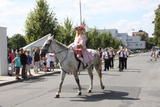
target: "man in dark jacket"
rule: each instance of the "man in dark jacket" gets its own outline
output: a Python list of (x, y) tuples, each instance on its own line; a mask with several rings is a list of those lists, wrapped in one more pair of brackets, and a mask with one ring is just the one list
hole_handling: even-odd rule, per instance
[(110, 63), (110, 59), (109, 48), (106, 48), (104, 52), (103, 51), (103, 56), (102, 56), (104, 60), (104, 71), (107, 71), (105, 70), (109, 71)]
[(21, 52), (20, 57), (21, 62), (22, 66), (22, 77), (23, 79), (27, 79), (26, 71), (26, 67), (28, 59), (23, 49), (20, 49)]
[(40, 50), (41, 49), (37, 48), (36, 47), (33, 59), (34, 65), (34, 69), (35, 73), (38, 73), (38, 71), (40, 63)]

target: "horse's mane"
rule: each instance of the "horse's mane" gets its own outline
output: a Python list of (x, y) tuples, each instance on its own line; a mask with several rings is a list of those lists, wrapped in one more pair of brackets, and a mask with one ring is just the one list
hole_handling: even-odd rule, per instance
[(69, 49), (66, 45), (54, 39), (52, 40), (55, 41), (58, 45), (64, 49)]

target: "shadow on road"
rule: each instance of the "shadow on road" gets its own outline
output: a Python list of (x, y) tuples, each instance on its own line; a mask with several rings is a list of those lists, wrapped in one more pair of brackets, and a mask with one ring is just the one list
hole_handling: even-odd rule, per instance
[(46, 81), (45, 78), (39, 77), (36, 77), (23, 81), (23, 83), (31, 83), (42, 82)]
[[(112, 74), (106, 73), (102, 73), (102, 75), (115, 76), (122, 76), (119, 74)], [(109, 72), (111, 73), (110, 70)], [(108, 71), (107, 70), (107, 72), (108, 72)]]
[(141, 69), (127, 69), (122, 72), (136, 72), (140, 73), (141, 71)]
[(80, 97), (75, 97), (78, 98), (82, 98), (80, 99), (76, 100), (78, 99), (72, 100), (70, 101), (79, 101), (90, 102), (94, 101), (109, 100), (139, 100), (139, 98), (136, 98), (128, 97), (129, 93), (128, 92), (114, 91), (108, 91), (106, 90), (102, 93), (94, 94), (96, 93), (93, 94), (92, 92), (92, 95), (88, 95)]
[(57, 74), (51, 74), (44, 76), (46, 77), (41, 76), (43, 77), (32, 77), (22, 81), (24, 82), (22, 83), (30, 83), (43, 82), (47, 80), (46, 78), (52, 76), (59, 76), (59, 73), (55, 73)]

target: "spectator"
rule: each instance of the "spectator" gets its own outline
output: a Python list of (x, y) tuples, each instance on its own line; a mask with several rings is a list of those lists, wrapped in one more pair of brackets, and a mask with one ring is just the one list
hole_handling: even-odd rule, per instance
[(10, 53), (11, 55), (11, 51), (8, 47), (8, 54), (7, 52), (8, 56), (8, 75), (11, 76), (13, 75), (12, 68), (13, 70), (11, 57)]
[(30, 53), (29, 49), (26, 53), (26, 55), (28, 59), (26, 69), (27, 67), (27, 74), (28, 72), (31, 77), (32, 75), (30, 69), (31, 69), (32, 61), (32, 56), (31, 58)]
[(127, 59), (129, 55), (128, 49), (126, 48), (124, 48), (124, 68), (127, 69)]
[(110, 61), (109, 48), (106, 48), (104, 52), (103, 53), (104, 65), (104, 71), (106, 71), (106, 68), (109, 72)]
[(38, 48), (36, 48), (33, 58), (34, 57), (33, 59), (34, 63), (34, 69), (35, 73), (38, 73), (38, 71), (40, 63), (40, 49)]
[(101, 59), (102, 57), (102, 55), (103, 53), (101, 48), (98, 48), (98, 54), (100, 57)]
[(115, 53), (113, 49), (114, 48), (110, 48), (111, 55), (110, 56), (110, 67), (113, 68), (114, 68), (114, 61)]
[(123, 71), (124, 67), (124, 55), (125, 57), (124, 53), (124, 49), (121, 47), (119, 51), (117, 53), (119, 57), (119, 71)]
[(27, 79), (26, 72), (26, 66), (28, 62), (28, 59), (26, 55), (24, 50), (22, 49), (20, 49), (21, 53), (20, 58), (22, 66), (22, 77), (23, 79)]
[(50, 67), (50, 69), (53, 68), (54, 68), (55, 56), (55, 54), (53, 53), (49, 53), (47, 54), (46, 55), (46, 61), (47, 65), (46, 63), (47, 69), (48, 72)]
[[(13, 62), (14, 59), (16, 54), (14, 49), (12, 49), (10, 55), (9, 53), (10, 57), (9, 55), (11, 62)], [(13, 75), (13, 72), (15, 72), (15, 68), (13, 63), (11, 63), (10, 62), (10, 66), (11, 70), (10, 75)]]
[(10, 55), (11, 61), (13, 61), (15, 57), (15, 50), (12, 49)]
[(15, 58), (13, 59), (13, 63), (15, 63), (15, 67), (16, 75), (16, 79), (18, 79), (19, 81), (19, 78), (20, 80), (19, 75), (21, 64), (20, 57), (19, 53), (17, 53)]

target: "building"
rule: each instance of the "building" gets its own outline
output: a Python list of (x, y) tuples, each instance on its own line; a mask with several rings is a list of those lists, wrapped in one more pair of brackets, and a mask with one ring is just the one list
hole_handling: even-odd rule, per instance
[(148, 38), (148, 33), (142, 30), (137, 31), (139, 32), (134, 32), (133, 31), (132, 36), (141, 36), (142, 40), (145, 40), (145, 42)]
[(7, 70), (8, 65), (7, 54), (7, 28), (4, 27), (0, 27), (0, 75), (3, 75), (1, 76), (6, 75), (8, 74), (8, 68)]
[(31, 56), (36, 48), (41, 48), (45, 42), (48, 38), (48, 37), (52, 35), (50, 34), (47, 35), (29, 44), (22, 48), (25, 50), (27, 50), (31, 51)]
[(140, 36), (128, 36), (127, 42), (127, 46), (128, 48), (133, 50), (136, 49), (145, 49), (146, 47), (146, 41), (142, 41)]
[[(124, 46), (132, 50), (135, 49), (145, 49), (146, 47), (146, 41), (143, 41), (141, 37), (139, 36), (129, 36), (128, 33), (119, 33), (117, 29), (98, 29), (99, 32), (103, 33), (107, 32), (105, 33), (111, 33), (112, 34), (112, 38), (113, 37), (120, 40)], [(145, 32), (142, 33), (141, 31), (140, 35), (141, 33), (146, 35), (147, 38), (148, 36), (149, 35)], [(135, 33), (135, 35), (137, 34), (139, 33)]]

